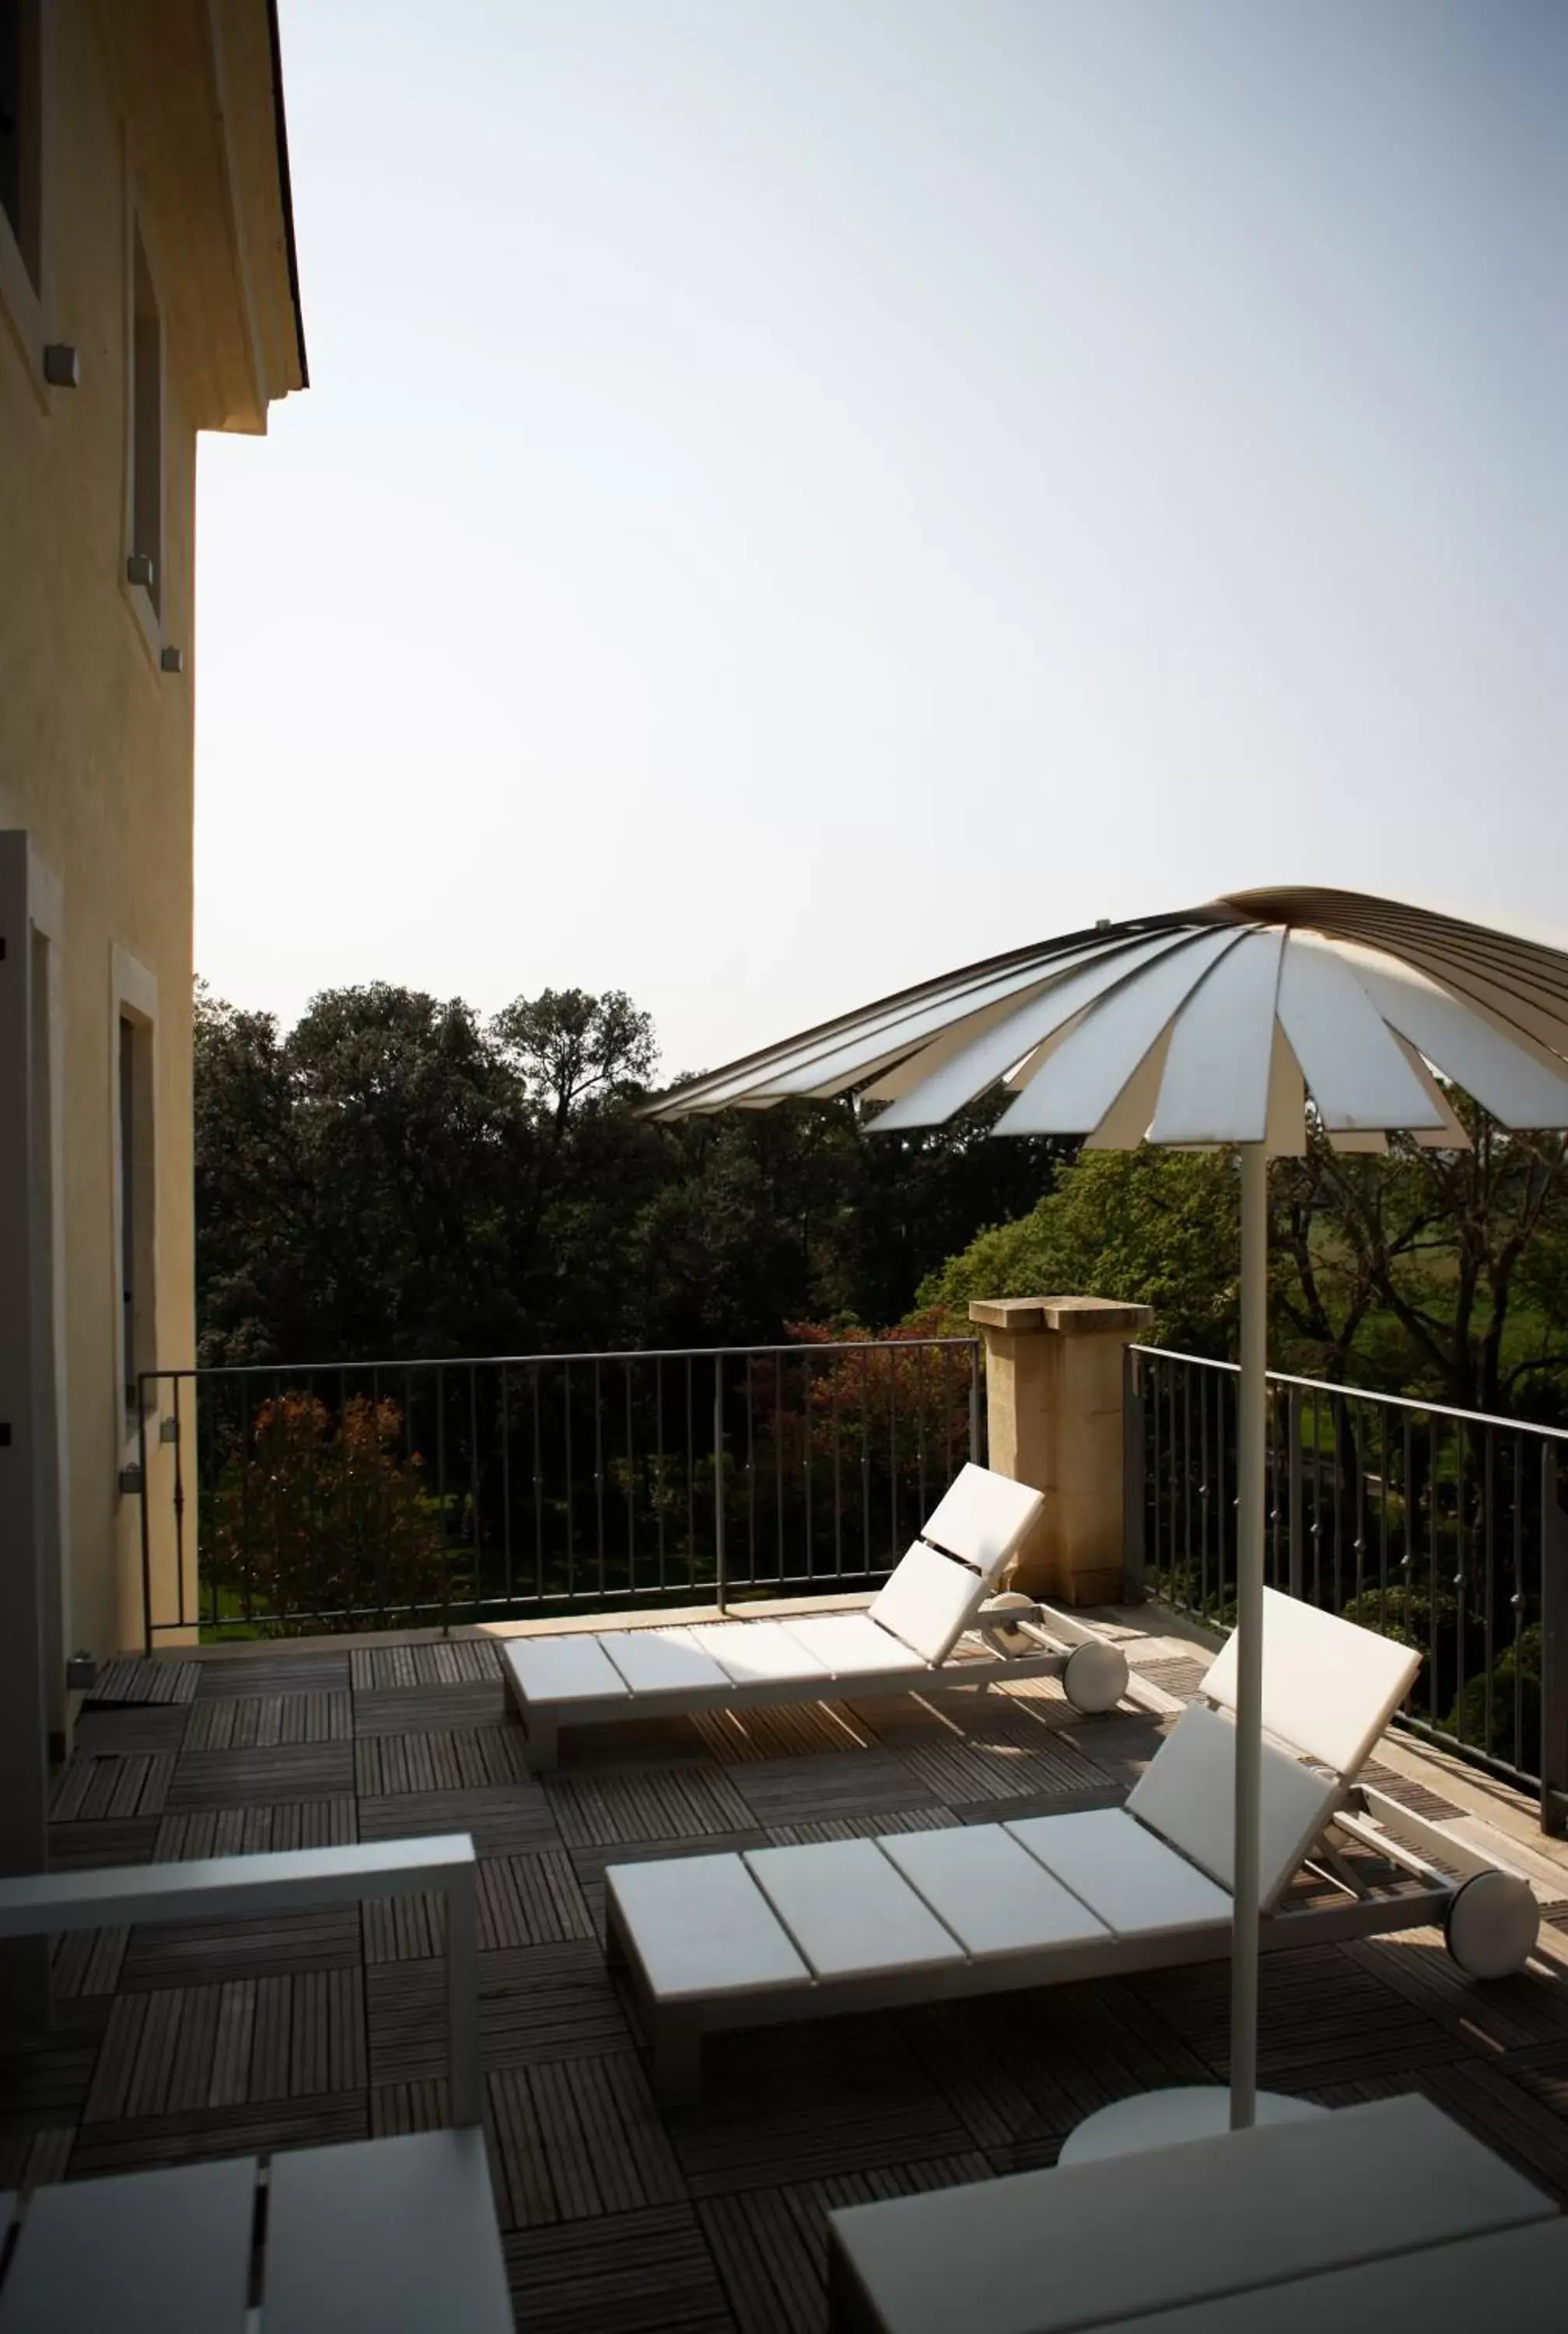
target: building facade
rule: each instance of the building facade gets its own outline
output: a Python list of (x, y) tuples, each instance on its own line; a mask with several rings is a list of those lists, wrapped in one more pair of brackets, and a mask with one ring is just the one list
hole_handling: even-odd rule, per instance
[(82, 1646), (101, 1659), (140, 1641), (144, 1561), (171, 1587), (172, 1546), (144, 1547), (137, 1487), (138, 1373), (194, 1360), (191, 1080), (195, 487), (198, 430), (265, 431), (270, 404), (305, 382), (274, 0), (0, 0), (0, 1760), (26, 1803), (1, 1820), (0, 1866), (41, 1862), (39, 1741), (67, 1729), (66, 1655)]

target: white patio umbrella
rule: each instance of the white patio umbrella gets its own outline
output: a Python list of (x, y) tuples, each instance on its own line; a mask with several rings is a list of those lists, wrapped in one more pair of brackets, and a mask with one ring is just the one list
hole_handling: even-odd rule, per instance
[[(1081, 1135), (1089, 1148), (1239, 1146), (1241, 1184), (1240, 1368), (1238, 1393), (1238, 1652), (1230, 2124), (1255, 2120), (1266, 1363), (1267, 1158), (1305, 1150), (1307, 1097), (1330, 1143), (1340, 1151), (1381, 1151), (1393, 1130), (1435, 1148), (1467, 1146), (1468, 1138), (1435, 1073), (1464, 1090), (1507, 1130), (1568, 1129), (1568, 955), (1534, 942), (1400, 903), (1345, 892), (1286, 888), (1227, 895), (1194, 910), (1093, 928), (984, 961), (884, 999), (681, 1085), (649, 1107), (655, 1118), (858, 1092), (861, 1102), (883, 1104), (876, 1132), (938, 1125), (999, 1084), (1014, 1095), (996, 1133)], [(1214, 2107), (1198, 2100), (1188, 2127), (1216, 2128)], [(1180, 2116), (1163, 2121), (1161, 2137), (1179, 2136)]]

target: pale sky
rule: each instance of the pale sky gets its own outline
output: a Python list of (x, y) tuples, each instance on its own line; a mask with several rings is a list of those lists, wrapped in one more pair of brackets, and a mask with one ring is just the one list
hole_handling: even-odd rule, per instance
[(199, 553), (197, 964), (222, 994), (293, 1019), (320, 987), (384, 978), (495, 1008), (546, 986), (623, 987), (657, 1017), (666, 1074), (712, 1064), (952, 965), (1106, 916), (1152, 911), (1265, 882), (1342, 883), (1560, 936), (1564, 925), (1568, 593), (1568, 10), (1553, 0), (283, 0), (284, 67), (312, 389), (274, 411), (269, 438), (203, 440)]

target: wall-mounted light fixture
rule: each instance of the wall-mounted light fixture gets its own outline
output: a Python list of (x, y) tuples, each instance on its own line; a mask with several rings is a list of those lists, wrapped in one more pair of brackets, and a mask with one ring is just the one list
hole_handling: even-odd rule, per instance
[(128, 581), (134, 584), (139, 584), (150, 590), (154, 584), (156, 577), (156, 565), (150, 555), (142, 552), (132, 552), (128, 557), (126, 564)]
[(46, 344), (43, 352), (43, 369), (46, 382), (53, 387), (72, 389), (80, 387), (80, 364), (78, 349), (72, 344), (60, 342)]
[(161, 649), (159, 662), (161, 670), (166, 673), (178, 674), (183, 672), (183, 652), (178, 647), (166, 646)]

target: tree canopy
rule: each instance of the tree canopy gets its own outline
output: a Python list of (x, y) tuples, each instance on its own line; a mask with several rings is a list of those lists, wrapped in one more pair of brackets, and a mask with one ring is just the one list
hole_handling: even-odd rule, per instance
[(986, 1141), (988, 1111), (924, 1135), (871, 1139), (851, 1104), (800, 1105), (656, 1126), (636, 1114), (657, 1059), (651, 1019), (622, 994), (547, 989), (485, 1020), (467, 1005), (380, 983), (322, 993), (292, 1031), (198, 990), (195, 1029), (198, 1343), (203, 1362), (344, 1360), (777, 1341), (794, 1320), (892, 1323), (910, 1306), (922, 1276), (989, 1221), (1021, 1214), (1049, 1182), (1063, 1146)]

